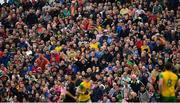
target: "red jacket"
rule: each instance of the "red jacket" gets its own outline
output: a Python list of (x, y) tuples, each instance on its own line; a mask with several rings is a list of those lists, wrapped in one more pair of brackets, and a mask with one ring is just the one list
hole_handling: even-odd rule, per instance
[(143, 44), (143, 41), (141, 40), (139, 41), (138, 42), (137, 40), (136, 45), (139, 50)]
[(37, 58), (35, 62), (37, 63), (38, 67), (42, 67), (40, 68), (45, 69), (45, 66), (50, 63), (48, 59), (43, 56), (42, 56), (38, 58)]

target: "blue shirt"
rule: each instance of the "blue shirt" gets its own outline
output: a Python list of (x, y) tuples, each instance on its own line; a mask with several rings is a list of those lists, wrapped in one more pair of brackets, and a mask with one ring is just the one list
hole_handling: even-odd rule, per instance
[(101, 58), (104, 53), (103, 52), (99, 52), (99, 51), (95, 53), (95, 57), (99, 59)]
[(51, 55), (50, 54), (46, 54), (45, 57), (46, 58), (49, 60), (51, 59)]
[(149, 42), (148, 45), (150, 48), (151, 53), (152, 52), (156, 46), (156, 43), (154, 42)]
[(108, 70), (111, 70), (112, 72), (113, 68), (111, 65), (109, 68), (108, 66)]
[(2, 56), (4, 57), (0, 58), (0, 64), (4, 64), (5, 67), (7, 67), (8, 63), (10, 60), (10, 55), (7, 54), (7, 56)]
[(20, 42), (18, 45), (18, 47), (23, 48), (27, 48), (29, 46), (24, 42)]
[(119, 33), (117, 34), (121, 33), (122, 29), (122, 27), (121, 26), (117, 26), (116, 31), (116, 33)]
[(77, 74), (78, 70), (79, 72), (79, 67), (74, 64), (72, 66), (73, 73)]
[(112, 42), (112, 37), (108, 37), (107, 42), (107, 43), (109, 46)]

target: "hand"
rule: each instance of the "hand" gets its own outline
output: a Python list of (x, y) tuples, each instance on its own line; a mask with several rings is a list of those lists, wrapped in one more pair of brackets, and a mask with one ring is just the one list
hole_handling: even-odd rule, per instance
[(78, 98), (74, 96), (73, 99), (76, 100)]

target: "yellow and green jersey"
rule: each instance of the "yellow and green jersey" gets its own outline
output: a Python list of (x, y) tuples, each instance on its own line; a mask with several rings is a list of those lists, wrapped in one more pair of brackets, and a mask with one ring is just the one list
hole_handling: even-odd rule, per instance
[[(89, 82), (84, 81), (84, 83), (83, 81), (80, 85), (80, 88), (82, 92), (90, 91), (91, 87), (91, 83)], [(78, 98), (78, 102), (79, 100), (81, 102), (90, 100), (90, 93), (86, 94), (80, 94)]]
[(164, 97), (174, 97), (175, 95), (175, 86), (178, 80), (178, 78), (176, 74), (170, 71), (165, 71), (160, 74), (160, 79), (163, 79), (162, 90), (161, 91), (161, 95)]
[(97, 43), (90, 43), (90, 48), (97, 50), (99, 49), (99, 42), (95, 42)]

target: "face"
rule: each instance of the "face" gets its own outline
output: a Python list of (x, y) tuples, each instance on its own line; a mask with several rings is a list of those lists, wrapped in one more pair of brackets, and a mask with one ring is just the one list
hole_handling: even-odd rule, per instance
[(159, 60), (159, 64), (162, 65), (163, 63), (163, 61), (161, 60)]
[(145, 87), (143, 85), (140, 89), (142, 90), (140, 91), (144, 91), (145, 89)]
[(114, 97), (112, 97), (112, 102), (116, 102), (116, 98)]
[(108, 99), (106, 95), (104, 98), (103, 96), (103, 101), (107, 101)]

